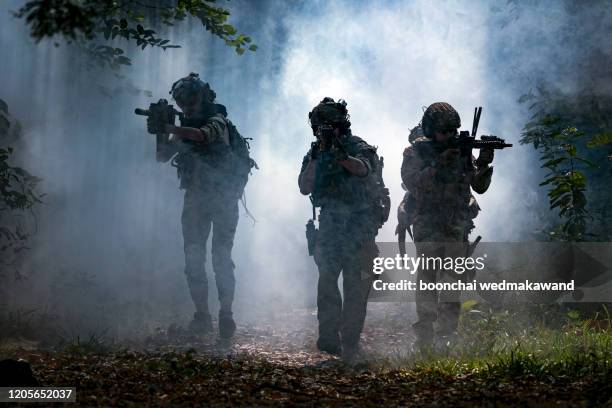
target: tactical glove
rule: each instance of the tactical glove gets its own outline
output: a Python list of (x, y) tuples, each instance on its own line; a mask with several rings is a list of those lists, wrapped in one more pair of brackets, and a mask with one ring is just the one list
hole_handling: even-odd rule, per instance
[(333, 140), (332, 151), (333, 156), (336, 161), (343, 161), (348, 160), (349, 156), (341, 141), (337, 138)]
[(332, 151), (333, 153), (334, 159), (337, 161), (344, 161), (348, 159), (349, 157), (346, 151), (342, 148), (334, 147)]
[(155, 116), (148, 116), (147, 119), (147, 131), (152, 134), (162, 134), (167, 133), (166, 130), (166, 122)]
[(494, 150), (492, 149), (481, 149), (477, 160), (476, 161), (476, 165), (479, 167), (485, 167), (491, 163), (493, 163), (492, 162), (494, 158)]
[(310, 155), (310, 159), (311, 161), (316, 159), (319, 157), (320, 151), (320, 147), (319, 142), (312, 142), (311, 144)]

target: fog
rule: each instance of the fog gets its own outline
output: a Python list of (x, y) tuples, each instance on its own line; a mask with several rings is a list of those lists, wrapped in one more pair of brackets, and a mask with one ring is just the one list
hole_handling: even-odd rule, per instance
[[(105, 329), (119, 336), (173, 322), (186, 322), (193, 310), (184, 278), (180, 216), (183, 200), (174, 168), (155, 162), (155, 137), (146, 133), (144, 118), (133, 115), (133, 109), (166, 97), (173, 81), (193, 71), (210, 84), (243, 136), (252, 137), (252, 154), (259, 165), (246, 189), (247, 206), (257, 222), (252, 222), (242, 210), (233, 253), (237, 274), (236, 311), (238, 321), (274, 317), (276, 312), (314, 306), (317, 271), (307, 253), (303, 227), (311, 214), (310, 201), (296, 189), (300, 163), (313, 138), (307, 122), (307, 112), (325, 96), (346, 99), (354, 132), (376, 147), (385, 160), (385, 181), (391, 192), (393, 210), (389, 221), (379, 233), (378, 241), (395, 241), (395, 208), (403, 196), (399, 170), (409, 131), (420, 121), (424, 107), (436, 101), (448, 101), (460, 112), (464, 129), (470, 128), (474, 106), (484, 106), (479, 134), (495, 134), (514, 144), (514, 148), (497, 153), (491, 189), (478, 199), (482, 209), (473, 232), (487, 242), (528, 240), (537, 223), (542, 198), (537, 196), (539, 169), (532, 149), (518, 145), (521, 129), (528, 118), (527, 107), (516, 102), (540, 77), (561, 75), (548, 70), (551, 59), (558, 57), (564, 43), (556, 34), (565, 24), (564, 2), (533, 2), (520, 8), (512, 3), (499, 7), (498, 2), (452, 1), (439, 2), (419, 1), (231, 1), (232, 24), (252, 36), (259, 50), (240, 56), (193, 21), (178, 25), (166, 34), (183, 48), (165, 51), (127, 47), (134, 65), (121, 70), (121, 81), (108, 72), (87, 69), (83, 55), (63, 42), (56, 48), (51, 40), (35, 44), (22, 21), (11, 16), (8, 11), (18, 9), (22, 1), (11, 0), (0, 2), (0, 96), (23, 125), (23, 139), (19, 146), (19, 161), (43, 180), (44, 204), (37, 209), (38, 229), (20, 269), (28, 279), (13, 286), (11, 303), (42, 306), (60, 314), (76, 328)], [(211, 267), (207, 264), (212, 299), (217, 299)]]

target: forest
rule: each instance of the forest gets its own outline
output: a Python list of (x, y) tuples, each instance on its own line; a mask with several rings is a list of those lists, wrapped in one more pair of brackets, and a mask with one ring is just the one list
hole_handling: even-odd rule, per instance
[[(0, 386), (75, 387), (79, 406), (381, 406), (605, 406), (611, 403), (612, 213), (606, 208), (612, 201), (612, 3), (608, 0), (585, 2), (576, 0), (422, 1), (140, 0), (6, 0), (0, 3), (0, 193)], [(575, 280), (579, 290), (562, 294), (486, 293), (461, 299), (457, 344), (443, 351), (415, 352), (416, 301), (371, 299), (360, 342), (364, 358), (355, 365), (317, 349), (317, 266), (309, 254), (303, 226), (314, 209), (296, 185), (303, 157), (313, 141), (308, 114), (325, 95), (346, 100), (354, 133), (373, 143), (384, 158), (384, 179), (391, 196), (391, 216), (375, 238), (380, 248), (397, 248), (395, 212), (404, 195), (400, 170), (409, 135), (430, 103), (445, 100), (459, 110), (463, 129), (470, 129), (474, 106), (484, 106), (478, 134), (496, 134), (514, 146), (495, 153), (493, 178), (488, 193), (476, 196), (480, 209), (471, 238), (483, 236), (481, 246), (512, 255), (511, 248), (553, 248), (558, 257), (551, 282)], [(184, 198), (172, 165), (156, 162), (156, 138), (134, 111), (169, 95), (172, 84), (194, 71), (210, 86), (247, 142), (256, 161), (239, 208), (240, 215), (232, 255), (236, 270), (235, 316), (237, 328), (231, 342), (220, 341), (215, 334), (196, 335), (187, 328), (193, 309), (185, 279), (181, 213)], [(207, 263), (211, 311), (219, 309), (211, 256)], [(532, 277), (508, 260), (503, 273)]]

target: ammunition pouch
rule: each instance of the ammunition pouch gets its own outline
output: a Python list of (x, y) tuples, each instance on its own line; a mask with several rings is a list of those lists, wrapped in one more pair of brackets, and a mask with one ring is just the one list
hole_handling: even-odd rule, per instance
[(315, 220), (311, 219), (307, 222), (306, 227), (306, 236), (309, 256), (313, 256), (315, 250), (316, 242), (318, 231), (314, 224), (314, 221)]
[(380, 222), (377, 228), (381, 228), (387, 221), (389, 217), (390, 213), (391, 204), (390, 195), (388, 188), (382, 186), (381, 191), (380, 201), (380, 205), (378, 206), (380, 214)]
[(192, 183), (195, 164), (195, 159), (193, 155), (188, 153), (180, 153), (172, 160), (171, 165), (177, 168), (177, 176), (180, 181), (180, 189), (187, 189)]

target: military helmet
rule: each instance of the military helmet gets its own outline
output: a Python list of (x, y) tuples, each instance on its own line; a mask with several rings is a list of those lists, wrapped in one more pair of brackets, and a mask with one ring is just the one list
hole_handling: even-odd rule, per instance
[(182, 102), (188, 104), (196, 99), (200, 93), (203, 97), (203, 102), (213, 103), (217, 94), (210, 88), (209, 84), (204, 82), (199, 78), (199, 74), (192, 72), (187, 76), (176, 81), (169, 92), (176, 101), (180, 103)]
[(339, 99), (336, 103), (332, 97), (325, 97), (308, 115), (310, 124), (313, 128), (317, 126), (326, 124), (329, 125), (334, 125), (343, 128), (350, 128), (350, 117), (347, 108), (347, 104), (343, 99)]
[(424, 135), (429, 138), (433, 137), (436, 131), (441, 132), (452, 131), (461, 127), (461, 122), (458, 112), (449, 104), (445, 102), (437, 102), (430, 105), (425, 111), (422, 118), (421, 125)]

